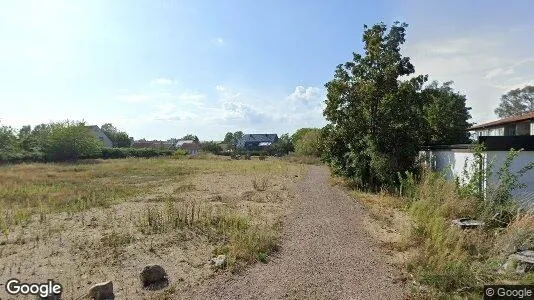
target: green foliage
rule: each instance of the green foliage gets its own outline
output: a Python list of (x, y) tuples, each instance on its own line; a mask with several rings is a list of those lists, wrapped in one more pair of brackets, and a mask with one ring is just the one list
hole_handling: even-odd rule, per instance
[(413, 169), (419, 145), (423, 138), (420, 130), (425, 123), (423, 115), (423, 102), (419, 93), (427, 77), (423, 76), (416, 76), (404, 81), (400, 78), (414, 73), (414, 68), (408, 57), (401, 57), (400, 48), (405, 41), (405, 32), (407, 24), (396, 23), (388, 30), (385, 24), (381, 23), (365, 29), (363, 36), (365, 55), (354, 53), (352, 61), (338, 65), (333, 79), (326, 84), (327, 97), (324, 115), (330, 123), (326, 131), (330, 134), (325, 143), (328, 152), (326, 157), (335, 170), (350, 178), (361, 187), (375, 189), (385, 186), (390, 188), (397, 181), (396, 173)]
[(183, 140), (192, 140), (196, 142), (199, 142), (199, 138), (195, 135), (191, 134), (189, 134), (185, 135), (182, 139)]
[(0, 152), (0, 163), (4, 162), (7, 163), (11, 163), (34, 162), (42, 162), (46, 160), (46, 157), (44, 153), (36, 151), (30, 151), (32, 152), (24, 151), (18, 151), (16, 152)]
[[(500, 267), (509, 254), (516, 252), (518, 248), (531, 249), (534, 245), (533, 215), (529, 212), (521, 212), (512, 197), (514, 191), (524, 187), (520, 180), (523, 175), (534, 167), (534, 163), (529, 163), (516, 173), (511, 171), (512, 165), (520, 152), (512, 149), (497, 172), (493, 174), (493, 162), (488, 162), (487, 153), (482, 145), (476, 145), (474, 152), (474, 159), (466, 164), (461, 179), (455, 183), (444, 178), (442, 174), (425, 172), (416, 184), (411, 197), (407, 203), (407, 209), (412, 219), (416, 223), (410, 237), (416, 247), (420, 247), (418, 254), (410, 263), (411, 270), (420, 282), (434, 288), (438, 292), (433, 298), (454, 293), (464, 296), (464, 291), (475, 290), (483, 284), (497, 283), (506, 279), (505, 275), (496, 275), (494, 270)], [(450, 225), (450, 220), (466, 217), (485, 221), (485, 226), (478, 230), (462, 230)], [(400, 181), (406, 185), (413, 186), (412, 175), (406, 174)], [(532, 282), (530, 277), (526, 276), (519, 282)], [(514, 274), (514, 281), (518, 275)]]
[(425, 102), (424, 109), (424, 114), (427, 124), (421, 130), (427, 130), (424, 144), (452, 144), (469, 143), (469, 133), (465, 130), (473, 124), (467, 122), (471, 117), (469, 111), (471, 108), (466, 106), (466, 97), (453, 90), (451, 81), (447, 82), (439, 86), (437, 81), (434, 81), (422, 91), (422, 96)]
[(130, 147), (132, 143), (131, 139), (127, 133), (125, 132), (120, 131), (110, 123), (106, 123), (101, 126), (101, 129), (112, 142), (113, 143), (113, 147), (124, 148)]
[(271, 145), (268, 149), (268, 153), (271, 155), (278, 155), (276, 156), (286, 155), (294, 150), (293, 144), (291, 139), (288, 134), (282, 134), (276, 142)]
[(145, 158), (155, 157), (162, 156), (168, 156), (173, 154), (172, 150), (163, 149), (145, 148), (103, 148), (101, 157), (105, 159), (111, 159), (132, 157)]
[(172, 157), (175, 158), (179, 159), (181, 158), (185, 158), (183, 157), (187, 156), (188, 152), (187, 150), (182, 149), (178, 149), (172, 153)]
[(215, 154), (218, 154), (222, 152), (222, 148), (220, 144), (216, 142), (212, 141), (208, 142), (203, 142), (201, 145), (201, 150)]
[(223, 142), (226, 144), (233, 144), (234, 140), (234, 136), (232, 132), (227, 132), (224, 138)]
[(73, 160), (80, 158), (88, 158), (99, 157), (101, 152), (102, 146), (98, 140), (93, 136), (90, 133), (82, 122), (66, 122), (52, 124), (50, 133), (45, 144), (43, 146), (43, 150), (48, 160), (56, 161)]
[(12, 127), (6, 126), (0, 126), (0, 152), (7, 152), (14, 151), (16, 147), (16, 140), (17, 140), (14, 129)]
[(495, 113), (501, 118), (510, 116), (520, 114), (534, 110), (534, 86), (527, 86), (521, 89), (516, 89), (512, 90), (505, 94), (501, 96), (501, 101), (498, 106), (495, 110)]
[(322, 144), (321, 139), (321, 130), (316, 128), (306, 128), (306, 130), (294, 143), (295, 153), (299, 155), (304, 155), (315, 156), (320, 157), (322, 153), (321, 144)]
[(299, 128), (291, 137), (291, 139), (294, 144), (298, 143), (303, 136), (308, 132), (318, 130), (315, 128)]

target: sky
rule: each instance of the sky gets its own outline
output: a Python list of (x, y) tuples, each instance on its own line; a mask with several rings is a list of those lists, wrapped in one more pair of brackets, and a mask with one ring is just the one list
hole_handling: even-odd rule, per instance
[(534, 83), (534, 20), (531, 16), (534, 2), (525, 0), (501, 1), (486, 0), (460, 1), (302, 1), (272, 0), (268, 1), (166, 0), (45, 0), (4, 0), (0, 5), (0, 124), (15, 127), (65, 120), (84, 120), (88, 125), (111, 123), (135, 138), (160, 139), (179, 138), (189, 133), (195, 134), (202, 140), (222, 140), (226, 132), (240, 130), (246, 133), (291, 133), (301, 127), (319, 127), (326, 124), (322, 112), (326, 98), (324, 84), (332, 79), (336, 65), (350, 60), (353, 52), (362, 52), (362, 25), (400, 21), (410, 24), (402, 54), (410, 57), (417, 74), (428, 74), (430, 80), (453, 81), (456, 89), (467, 96), (474, 123), (496, 119), (494, 112), (501, 95), (512, 89)]

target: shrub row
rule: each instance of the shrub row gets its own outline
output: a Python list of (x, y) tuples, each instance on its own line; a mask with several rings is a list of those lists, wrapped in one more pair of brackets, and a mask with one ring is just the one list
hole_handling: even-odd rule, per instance
[[(162, 156), (169, 156), (173, 154), (173, 150), (167, 150), (148, 148), (104, 148), (96, 154), (78, 157), (84, 159), (98, 159), (96, 158), (111, 159), (133, 157), (146, 158)], [(34, 162), (40, 162), (55, 161), (44, 154), (46, 153), (36, 151), (32, 152), (22, 151), (24, 152), (0, 152), (0, 163), (11, 163)]]
[(44, 153), (42, 152), (33, 152), (23, 151), (21, 152), (0, 152), (0, 163), (11, 163), (34, 162), (41, 162), (46, 161), (46, 157)]
[(168, 156), (173, 154), (173, 150), (169, 150), (149, 148), (102, 148), (102, 155), (100, 158), (108, 159), (119, 158), (134, 157), (147, 158), (161, 156)]

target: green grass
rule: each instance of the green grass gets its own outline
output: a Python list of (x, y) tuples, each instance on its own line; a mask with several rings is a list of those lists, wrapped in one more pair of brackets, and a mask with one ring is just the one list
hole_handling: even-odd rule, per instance
[(517, 215), (515, 220), (505, 229), (489, 227), (475, 230), (462, 230), (450, 224), (453, 219), (464, 217), (477, 217), (482, 215), (483, 207), (487, 203), (481, 203), (476, 199), (460, 195), (455, 184), (434, 174), (425, 174), (416, 188), (415, 197), (409, 200), (407, 211), (416, 224), (409, 238), (419, 247), (418, 254), (410, 263), (410, 271), (414, 273), (418, 281), (432, 288), (431, 293), (432, 297), (442, 297), (454, 295), (468, 298), (478, 296), (484, 284), (497, 284), (505, 282), (532, 282), (532, 276), (519, 276), (513, 273), (499, 274), (498, 270), (511, 253), (515, 252), (519, 245), (532, 249), (534, 245), (534, 217), (528, 213)]

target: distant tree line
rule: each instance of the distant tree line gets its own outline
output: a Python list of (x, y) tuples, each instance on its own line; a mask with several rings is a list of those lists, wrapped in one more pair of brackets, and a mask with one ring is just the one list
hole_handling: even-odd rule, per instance
[(33, 129), (28, 125), (23, 127), (18, 131), (10, 126), (0, 124), (0, 162), (49, 161), (72, 161), (83, 158), (115, 158), (132, 156), (137, 157), (150, 157), (164, 155), (170, 155), (173, 151), (159, 151), (155, 149), (130, 149), (133, 139), (126, 133), (119, 130), (109, 123), (102, 125), (101, 129), (112, 141), (114, 148), (105, 148), (102, 142), (92, 135), (84, 122), (68, 121), (36, 125)]

